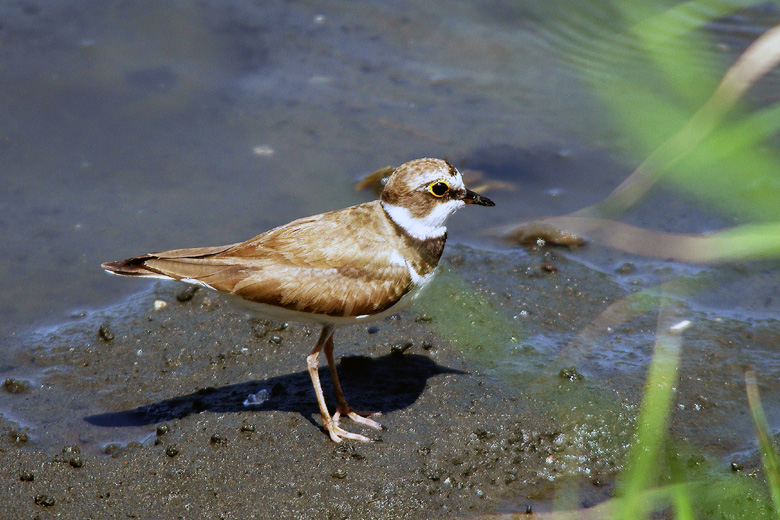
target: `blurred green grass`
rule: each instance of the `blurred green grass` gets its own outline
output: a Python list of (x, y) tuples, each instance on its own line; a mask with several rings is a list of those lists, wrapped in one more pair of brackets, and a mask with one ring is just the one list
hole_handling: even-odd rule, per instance
[[(777, 95), (759, 104), (745, 98), (753, 85), (780, 62), (780, 27), (768, 28), (733, 65), (724, 61), (723, 70), (710, 73), (700, 64), (711, 60), (714, 49), (719, 49), (711, 25), (758, 3), (742, 1), (703, 0), (686, 2), (621, 0), (606, 3), (616, 19), (609, 24), (619, 30), (594, 42), (582, 55), (600, 57), (599, 62), (572, 58), (570, 63), (602, 104), (616, 128), (622, 150), (642, 164), (604, 201), (568, 216), (543, 219), (543, 223), (577, 233), (602, 230), (600, 238), (610, 246), (637, 254), (654, 254), (691, 262), (751, 261), (780, 258), (780, 155), (777, 136), (780, 129), (780, 101)], [(648, 373), (634, 440), (617, 488), (617, 497), (591, 509), (552, 513), (551, 518), (592, 518), (639, 519), (658, 516), (683, 520), (699, 518), (780, 518), (780, 462), (761, 404), (754, 376), (746, 376), (749, 402), (763, 465), (764, 480), (738, 472), (727, 474), (718, 462), (679, 444), (667, 436), (684, 336), (684, 326), (674, 327), (675, 318), (663, 295), (663, 285), (653, 297), (641, 299), (642, 310), (659, 312), (654, 356)], [(707, 235), (678, 235), (631, 228), (617, 220), (630, 211), (641, 211), (641, 201), (658, 186), (699, 206), (731, 218), (739, 225)]]
[[(697, 1), (675, 4), (625, 0), (612, 3), (625, 23), (626, 31), (621, 40), (639, 48), (647, 74), (641, 78), (624, 72), (629, 65), (619, 58), (610, 60), (597, 70), (579, 70), (615, 122), (630, 153), (651, 159), (648, 170), (638, 172), (647, 189), (657, 182), (671, 192), (689, 198), (692, 202), (739, 219), (741, 225), (721, 232), (706, 243), (708, 254), (721, 261), (780, 258), (780, 158), (775, 141), (780, 127), (780, 102), (758, 107), (739, 99), (770, 68), (776, 66), (780, 41), (774, 40), (746, 66), (744, 60), (726, 72), (726, 79), (701, 74), (702, 51), (715, 47), (706, 25), (756, 3), (752, 2)], [(724, 476), (722, 472), (693, 471), (679, 460), (679, 452), (666, 434), (675, 392), (684, 333), (670, 326), (668, 307), (658, 298), (659, 320), (655, 353), (648, 374), (634, 442), (618, 487), (620, 496), (607, 516), (617, 519), (645, 519), (653, 512), (665, 511), (668, 516), (682, 520), (698, 518), (780, 518), (780, 472), (777, 455), (760, 403), (754, 379), (748, 376), (748, 393), (767, 484), (735, 474)], [(613, 205), (605, 217), (616, 217), (634, 209), (647, 192), (621, 206)], [(737, 85), (729, 92), (720, 92), (728, 80)], [(685, 41), (694, 36), (701, 45), (687, 45)], [(648, 76), (655, 78), (650, 85), (644, 80)]]

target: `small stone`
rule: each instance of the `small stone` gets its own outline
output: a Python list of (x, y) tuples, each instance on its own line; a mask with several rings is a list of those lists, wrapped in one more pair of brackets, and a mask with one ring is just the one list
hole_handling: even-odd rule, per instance
[(8, 433), (8, 437), (14, 444), (19, 445), (23, 444), (29, 441), (29, 435), (23, 432), (18, 432), (14, 430), (10, 430)]
[(153, 307), (155, 311), (159, 311), (163, 309), (167, 306), (167, 302), (166, 302), (162, 300), (155, 300), (153, 304)]
[(430, 316), (426, 314), (423, 314), (416, 317), (415, 320), (416, 323), (429, 323), (433, 321), (433, 317)]
[(62, 453), (65, 454), (79, 454), (81, 453), (80, 448), (76, 445), (71, 445), (69, 446), (64, 446), (62, 449)]
[(55, 503), (55, 499), (43, 494), (35, 496), (35, 504), (45, 507), (52, 507)]
[(429, 340), (425, 340), (422, 342), (422, 346), (423, 350), (429, 351), (430, 350), (434, 348), (434, 347), (433, 343)]
[(559, 373), (559, 377), (563, 379), (567, 379), (571, 381), (583, 380), (584, 376), (577, 371), (575, 367), (571, 367), (563, 368)]
[(241, 427), (241, 431), (244, 432), (248, 432), (253, 433), (257, 430), (255, 424), (250, 423), (248, 424), (243, 424)]
[(79, 456), (75, 456), (71, 458), (70, 457), (69, 464), (74, 468), (81, 468), (84, 464), (83, 459)]
[(542, 264), (541, 269), (546, 272), (552, 273), (556, 273), (558, 270), (557, 266), (553, 264), (545, 263), (546, 264)]
[(273, 335), (270, 339), (269, 341), (274, 344), (277, 345), (281, 344), (282, 340), (282, 338), (281, 337), (277, 335)]
[(426, 465), (424, 475), (430, 480), (435, 481), (439, 481), (445, 472), (435, 463), (428, 465)]
[(110, 342), (115, 338), (114, 334), (108, 326), (107, 324), (102, 324), (99, 328), (98, 332), (101, 339), (106, 342)]
[(347, 474), (345, 470), (341, 468), (339, 468), (332, 472), (331, 475), (332, 477), (337, 479), (341, 479), (346, 478)]
[(251, 323), (252, 333), (259, 339), (265, 338), (269, 331), (269, 323), (266, 321), (257, 320), (253, 320)]
[(175, 457), (179, 454), (179, 450), (177, 447), (173, 446), (168, 446), (165, 451), (166, 455), (171, 458)]
[(177, 300), (182, 303), (188, 302), (192, 299), (199, 288), (197, 285), (188, 285), (177, 292), (175, 296)]
[(26, 482), (31, 482), (35, 480), (35, 475), (31, 472), (21, 472), (19, 476), (20, 480)]
[(16, 394), (25, 392), (29, 390), (30, 386), (29, 382), (22, 380), (7, 378), (3, 384), (3, 388), (8, 392), (12, 394)]
[(156, 431), (156, 435), (158, 436), (162, 436), (167, 434), (171, 431), (169, 426), (165, 424), (162, 424), (157, 426)]
[(212, 444), (219, 445), (224, 445), (225, 441), (222, 437), (222, 436), (217, 433), (211, 435), (210, 439), (210, 443)]
[(379, 330), (379, 328), (375, 326), (370, 326), (367, 330), (368, 334), (376, 334)]
[(120, 444), (116, 443), (111, 443), (106, 445), (103, 449), (103, 453), (107, 455), (111, 455), (112, 456), (119, 453), (122, 447)]
[(413, 346), (413, 342), (407, 341), (401, 344), (395, 344), (391, 346), (391, 354), (398, 355), (403, 354), (407, 350)]
[(732, 461), (730, 467), (732, 472), (739, 472), (744, 470), (744, 465), (741, 463), (734, 461), (733, 463)]

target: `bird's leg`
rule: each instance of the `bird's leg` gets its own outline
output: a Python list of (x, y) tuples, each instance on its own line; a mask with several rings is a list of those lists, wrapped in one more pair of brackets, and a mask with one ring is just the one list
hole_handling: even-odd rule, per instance
[(324, 346), (324, 351), (329, 368), (337, 400), (337, 411), (333, 416), (333, 420), (338, 426), (340, 417), (343, 415), (350, 417), (355, 422), (377, 429), (382, 430), (383, 426), (379, 423), (364, 416), (380, 415), (380, 412), (357, 412), (350, 407), (346, 400), (341, 387), (334, 360), (333, 353), (333, 337), (331, 333)]
[(368, 442), (372, 441), (368, 437), (343, 430), (329, 414), (322, 390), (318, 372), (319, 364), (319, 353), (330, 340), (332, 345), (333, 325), (325, 325), (322, 330), (319, 340), (315, 346), (307, 357), (307, 365), (314, 388), (321, 414), (323, 426), (329, 434), (330, 438), (335, 442), (341, 442), (342, 438), (346, 438), (359, 441)]

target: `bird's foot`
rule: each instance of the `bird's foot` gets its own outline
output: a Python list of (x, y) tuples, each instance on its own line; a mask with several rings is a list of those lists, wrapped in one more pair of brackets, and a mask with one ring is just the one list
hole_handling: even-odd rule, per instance
[(384, 430), (384, 427), (379, 423), (367, 417), (368, 416), (374, 416), (381, 415), (381, 412), (357, 412), (349, 408), (344, 409), (339, 408), (333, 416), (333, 420), (336, 426), (338, 426), (342, 415), (348, 417), (357, 423), (379, 430)]
[(363, 435), (357, 434), (344, 430), (338, 425), (336, 416), (329, 421), (326, 421), (324, 425), (325, 429), (327, 430), (332, 441), (339, 443), (344, 439), (348, 439), (363, 442), (372, 442), (372, 439)]

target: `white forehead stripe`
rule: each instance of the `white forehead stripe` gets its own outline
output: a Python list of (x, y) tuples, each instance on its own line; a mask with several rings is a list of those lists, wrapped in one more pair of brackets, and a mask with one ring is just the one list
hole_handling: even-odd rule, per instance
[(448, 216), (461, 207), (465, 205), (464, 201), (456, 200), (451, 200), (434, 206), (432, 211), (422, 218), (417, 218), (413, 217), (408, 209), (400, 206), (382, 202), (382, 206), (393, 221), (413, 237), (422, 240), (442, 237), (446, 232), (446, 228), (444, 224)]
[(451, 189), (456, 190), (465, 189), (461, 174), (456, 170), (457, 174), (453, 176), (448, 170), (442, 169), (434, 169), (426, 172), (420, 175), (414, 182), (424, 185), (435, 182), (440, 181), (447, 183)]

